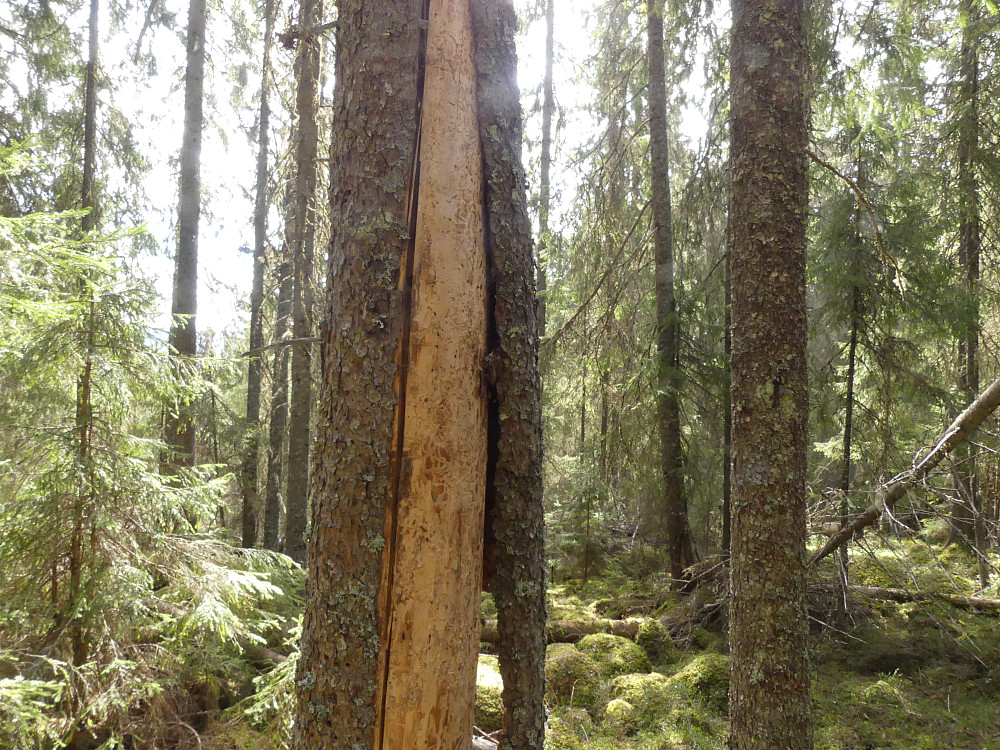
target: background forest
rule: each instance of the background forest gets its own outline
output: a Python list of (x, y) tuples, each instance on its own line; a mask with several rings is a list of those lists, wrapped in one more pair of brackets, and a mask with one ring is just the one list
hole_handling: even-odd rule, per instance
[[(0, 747), (284, 747), (289, 735), (303, 591), (310, 435), (319, 371), (317, 339), (329, 241), (328, 156), (336, 7), (317, 0), (216, 3), (29, 0), (0, 6)], [(729, 523), (728, 73), (729, 10), (706, 1), (668, 0), (662, 8), (668, 173), (651, 166), (648, 12), (644, 2), (518, 2), (526, 167), (536, 240), (544, 430), (544, 482), (550, 587), (548, 747), (724, 747)], [(810, 554), (879, 499), (888, 483), (915, 464), (1000, 370), (996, 217), (1000, 208), (998, 10), (990, 0), (842, 2), (809, 3), (811, 130), (807, 261), (809, 397), (808, 505)], [(863, 533), (811, 568), (808, 594), (817, 748), (999, 747), (1000, 432), (993, 416)], [(498, 729), (496, 661), (482, 656), (476, 722), (484, 734)], [(662, 296), (660, 240), (671, 248), (670, 304)], [(654, 238), (654, 205), (666, 195), (668, 237)], [(496, 610), (483, 594), (484, 652), (489, 652)]]

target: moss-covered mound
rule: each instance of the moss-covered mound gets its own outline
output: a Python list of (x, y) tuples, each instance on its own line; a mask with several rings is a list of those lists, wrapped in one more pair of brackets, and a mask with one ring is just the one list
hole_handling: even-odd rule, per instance
[(631, 734), (638, 730), (637, 721), (637, 713), (632, 705), (626, 700), (619, 698), (615, 698), (610, 701), (605, 708), (605, 715), (604, 722), (606, 726), (623, 734)]
[(498, 659), (494, 656), (480, 655), (477, 672), (475, 711), (475, 725), (487, 733), (501, 729), (503, 725), (503, 713), (502, 694), (503, 684), (499, 669)]
[(671, 711), (679, 706), (682, 700), (682, 695), (666, 676), (658, 673), (632, 674), (620, 676), (612, 680), (609, 689), (612, 700), (606, 708), (606, 713), (612, 709), (611, 703), (617, 700), (627, 703), (631, 708), (628, 725), (631, 731), (651, 727), (669, 715)]
[(651, 671), (651, 665), (645, 651), (637, 644), (625, 638), (608, 634), (594, 634), (583, 637), (577, 645), (577, 649), (588, 656), (596, 662), (599, 674), (604, 680), (623, 675), (637, 673), (647, 673)]
[(644, 621), (639, 625), (636, 642), (645, 652), (652, 664), (665, 664), (673, 660), (673, 644), (669, 631), (661, 621), (653, 619)]
[(597, 664), (588, 656), (571, 644), (551, 644), (546, 651), (546, 698), (550, 705), (586, 708), (590, 710), (597, 706), (601, 686)]
[(711, 651), (707, 651), (698, 655), (670, 679), (673, 683), (681, 685), (711, 708), (720, 712), (726, 712), (728, 705), (729, 673), (728, 666), (728, 657)]

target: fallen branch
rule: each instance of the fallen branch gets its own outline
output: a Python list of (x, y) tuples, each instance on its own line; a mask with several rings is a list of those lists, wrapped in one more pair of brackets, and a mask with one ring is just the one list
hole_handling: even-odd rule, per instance
[[(847, 590), (871, 598), (902, 603), (937, 601), (947, 603), (962, 609), (972, 609), (993, 612), (1000, 612), (1000, 599), (971, 597), (957, 594), (917, 592), (906, 589), (857, 585), (850, 585)], [(832, 584), (824, 587), (832, 590), (836, 587)]]
[(833, 536), (826, 543), (810, 560), (808, 567), (812, 567), (854, 537), (863, 529), (875, 523), (886, 510), (891, 511), (895, 504), (911, 488), (920, 482), (950, 453), (959, 445), (970, 437), (984, 420), (1000, 405), (1000, 378), (998, 378), (963, 411), (940, 437), (934, 447), (914, 466), (898, 475), (879, 489), (876, 500), (859, 516)]
[[(606, 633), (635, 640), (641, 620), (602, 620), (585, 621), (551, 621), (546, 624), (546, 642), (551, 643), (575, 643), (587, 635), (599, 633)], [(498, 639), (497, 624), (496, 620), (489, 620), (484, 622), (481, 631), (481, 642), (490, 643), (496, 643)]]

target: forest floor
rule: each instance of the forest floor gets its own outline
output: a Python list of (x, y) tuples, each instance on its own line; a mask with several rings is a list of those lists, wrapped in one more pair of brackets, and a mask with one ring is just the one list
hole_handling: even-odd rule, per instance
[[(229, 612), (218, 599), (204, 599), (197, 607), (150, 599), (146, 625), (103, 649), (116, 656), (112, 661), (71, 671), (54, 659), (15, 660), (0, 648), (0, 748), (95, 750), (99, 747), (169, 748), (211, 750), (283, 750), (290, 734), (303, 577), (299, 568), (275, 567), (268, 599), (214, 618), (227, 627), (192, 625), (197, 612)], [(851, 549), (850, 576), (853, 584), (920, 594), (924, 601), (899, 603), (852, 590), (845, 611), (838, 611), (832, 562), (826, 562), (811, 577), (808, 592), (816, 750), (1000, 750), (1000, 609), (957, 607), (934, 594), (996, 597), (997, 577), (985, 591), (978, 589), (972, 557), (958, 548), (905, 539), (873, 541)], [(727, 729), (728, 660), (726, 639), (727, 585), (723, 567), (708, 560), (693, 571), (699, 584), (688, 594), (670, 593), (657, 550), (645, 548), (607, 558), (588, 582), (557, 575), (549, 591), (549, 644), (547, 652), (547, 750), (627, 750), (724, 749)], [(490, 643), (482, 643), (477, 690), (477, 728), (487, 735), (502, 723), (501, 681)], [(496, 614), (491, 595), (483, 594), (484, 638)], [(252, 638), (235, 625), (254, 626)]]
[[(832, 590), (813, 579), (809, 595), (816, 750), (937, 750), (941, 748), (1000, 749), (1000, 623), (995, 613), (981, 613), (933, 600), (913, 604), (874, 600), (851, 593), (846, 612), (839, 613)], [(639, 584), (633, 570), (629, 576), (611, 575), (587, 582), (568, 580), (550, 588), (551, 619), (583, 621), (610, 618), (634, 618), (666, 624), (670, 637), (667, 642), (639, 631), (645, 654), (626, 639), (608, 635), (587, 636), (575, 644), (550, 644), (548, 654), (549, 750), (656, 750), (725, 747), (728, 678), (725, 633), (725, 585), (716, 576), (687, 596), (664, 594), (665, 587), (653, 577)], [(972, 560), (957, 548), (933, 548), (924, 542), (903, 540), (852, 554), (852, 582), (865, 585), (903, 587), (909, 590), (974, 593)], [(491, 727), (488, 709), (492, 662), (481, 656), (479, 697), (480, 723)], [(817, 580), (832, 574), (832, 567), (818, 572)]]

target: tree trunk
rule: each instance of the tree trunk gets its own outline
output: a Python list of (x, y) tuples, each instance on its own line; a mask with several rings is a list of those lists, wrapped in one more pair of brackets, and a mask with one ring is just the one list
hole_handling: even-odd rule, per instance
[[(849, 317), (850, 336), (848, 350), (848, 364), (846, 385), (844, 427), (842, 439), (842, 463), (839, 487), (840, 515), (840, 527), (845, 527), (848, 523), (848, 494), (851, 488), (852, 470), (852, 447), (857, 345), (861, 320), (861, 292), (856, 283), (852, 283)], [(846, 623), (847, 609), (847, 587), (849, 583), (849, 558), (845, 547), (839, 556), (838, 565), (839, 584), (840, 588), (838, 598), (838, 622), (842, 625)], [(862, 210), (860, 206), (855, 209), (854, 226), (854, 254), (853, 270), (855, 275), (859, 274), (860, 258), (863, 251), (862, 222)], [(859, 145), (857, 172), (857, 184), (859, 191), (863, 193), (867, 186), (862, 153)]]
[[(80, 289), (87, 302), (87, 313), (84, 319), (81, 344), (84, 351), (84, 361), (77, 379), (75, 421), (78, 437), (78, 456), (86, 479), (79, 490), (73, 510), (73, 527), (70, 538), (68, 607), (71, 613), (81, 604), (83, 580), (86, 565), (85, 530), (94, 511), (95, 489), (91, 465), (93, 430), (94, 425), (92, 394), (95, 317), (95, 301), (88, 279), (80, 279)], [(85, 236), (97, 228), (95, 191), (97, 118), (96, 92), (99, 45), (98, 29), (99, 13), (99, 0), (90, 0), (88, 25), (88, 57), (85, 72), (83, 173), (81, 191), (81, 208), (89, 212), (82, 218), (82, 230)], [(89, 650), (89, 641), (85, 633), (86, 623), (82, 611), (77, 611), (71, 622), (70, 631), (73, 665), (80, 666), (86, 662)]]
[(725, 261), (724, 300), (725, 309), (724, 318), (724, 351), (725, 355), (724, 396), (723, 474), (722, 531), (722, 552), (724, 560), (728, 563), (731, 551), (731, 496), (732, 478), (731, 474), (732, 418), (731, 363), (732, 345), (731, 328), (732, 324), (731, 307), (731, 273), (730, 254), (727, 248)]
[[(278, 552), (281, 503), (280, 493), (282, 484), (283, 449), (288, 415), (288, 391), (289, 387), (288, 370), (288, 346), (280, 346), (275, 352), (272, 364), (272, 386), (268, 435), (269, 443), (264, 510), (263, 547)], [(277, 267), (278, 291), (274, 339), (277, 343), (283, 340), (287, 331), (291, 314), (292, 296), (292, 280), (288, 261), (284, 260)]]
[[(295, 62), (297, 128), (295, 142), (295, 172), (293, 216), (289, 217), (293, 284), (292, 331), (294, 339), (309, 339), (312, 334), (312, 282), (316, 215), (314, 202), (317, 176), (316, 162), (318, 141), (317, 98), (321, 53), (321, 37), (314, 31), (322, 22), (323, 0), (301, 0), (298, 24), (300, 31)], [(311, 409), (312, 347), (310, 343), (300, 343), (293, 346), (291, 357), (291, 384), (286, 501), (286, 553), (300, 563), (305, 561), (306, 547), (305, 537), (309, 492), (309, 461)]]
[[(334, 216), (323, 340), (323, 384), (313, 467), (315, 485), (295, 743), (299, 748), (466, 748), (471, 741), (485, 507), (495, 495), (496, 587), (510, 747), (541, 747), (544, 634), (544, 566), (541, 550), (537, 341), (531, 245), (520, 157), (518, 100), (512, 77), (514, 16), (509, 4), (476, 4), (475, 57), (468, 0), (432, 0), (393, 7), (352, 0), (339, 4), (331, 204)], [(535, 737), (534, 744), (517, 743), (518, 736)]]
[(546, 268), (546, 253), (549, 243), (549, 216), (551, 201), (551, 182), (550, 177), (551, 159), (551, 137), (554, 108), (553, 71), (554, 57), (554, 0), (546, 0), (545, 11), (546, 35), (545, 58), (545, 71), (543, 83), (542, 132), (539, 195), (539, 238), (537, 256), (536, 285), (537, 303), (537, 324), (540, 337), (544, 337), (546, 324), (546, 302), (545, 295), (547, 287)]
[[(964, 22), (960, 55), (960, 81), (958, 105), (961, 109), (958, 131), (959, 241), (959, 259), (963, 270), (967, 303), (964, 331), (959, 341), (959, 390), (969, 402), (979, 391), (978, 347), (980, 326), (979, 289), (981, 232), (980, 227), (979, 190), (977, 174), (979, 130), (978, 114), (979, 68), (977, 13), (973, 0), (963, 0), (961, 11)], [(967, 442), (958, 451), (961, 460), (959, 501), (955, 505), (952, 521), (952, 541), (962, 541), (975, 549), (979, 562), (979, 570), (982, 586), (988, 585), (988, 567), (984, 558), (985, 530), (980, 510), (977, 470), (977, 448)]]
[(651, 196), (655, 266), (655, 280), (657, 331), (657, 410), (658, 430), (661, 449), (661, 464), (672, 589), (681, 588), (684, 569), (694, 562), (683, 484), (683, 464), (680, 421), (680, 391), (682, 382), (679, 358), (679, 327), (674, 291), (673, 243), (667, 129), (662, 10), (657, 8), (657, 3), (649, 2), (647, 8), (649, 117), (651, 173)]
[(241, 469), (241, 481), (243, 498), (242, 515), (242, 547), (254, 547), (257, 539), (257, 516), (259, 501), (258, 471), (260, 436), (260, 408), (262, 355), (259, 351), (263, 346), (263, 324), (262, 317), (264, 277), (266, 262), (268, 155), (270, 110), (269, 103), (270, 81), (270, 54), (274, 25), (274, 0), (266, 0), (264, 8), (264, 47), (261, 78), (256, 186), (254, 215), (253, 279), (250, 300), (250, 316), (248, 374), (246, 409), (247, 432)]
[(808, 398), (806, 376), (805, 233), (806, 227), (808, 118), (805, 85), (809, 62), (805, 44), (802, 0), (733, 0), (731, 71), (731, 206), (733, 458), (730, 636), (730, 749), (739, 750), (812, 747), (804, 557), (806, 521), (805, 495)]
[[(185, 101), (183, 136), (180, 158), (180, 173), (178, 243), (175, 261), (169, 342), (171, 354), (182, 360), (196, 356), (197, 341), (195, 316), (197, 308), (198, 233), (200, 213), (200, 159), (203, 119), (203, 94), (205, 51), (206, 0), (190, 0), (186, 46)], [(168, 412), (165, 430), (165, 440), (172, 453), (167, 458), (167, 468), (194, 465), (196, 443), (191, 404), (184, 401)], [(178, 369), (177, 377), (182, 377)]]
[(497, 363), (495, 397), (490, 400), (491, 422), (499, 432), (490, 449), (496, 456), (493, 486), (497, 505), (491, 529), (497, 541), (494, 597), (498, 611), (500, 671), (504, 682), (503, 698), (505, 713), (503, 747), (509, 750), (541, 750), (544, 743), (544, 691), (546, 562), (544, 552), (544, 513), (542, 491), (542, 441), (541, 390), (532, 270), (531, 230), (526, 210), (525, 177), (521, 164), (522, 127), (515, 44), (517, 21), (512, 0), (472, 0), (473, 23), (475, 34), (479, 131), (483, 154), (488, 254), (496, 287), (492, 310), (495, 339), (491, 337), (492, 357)]

